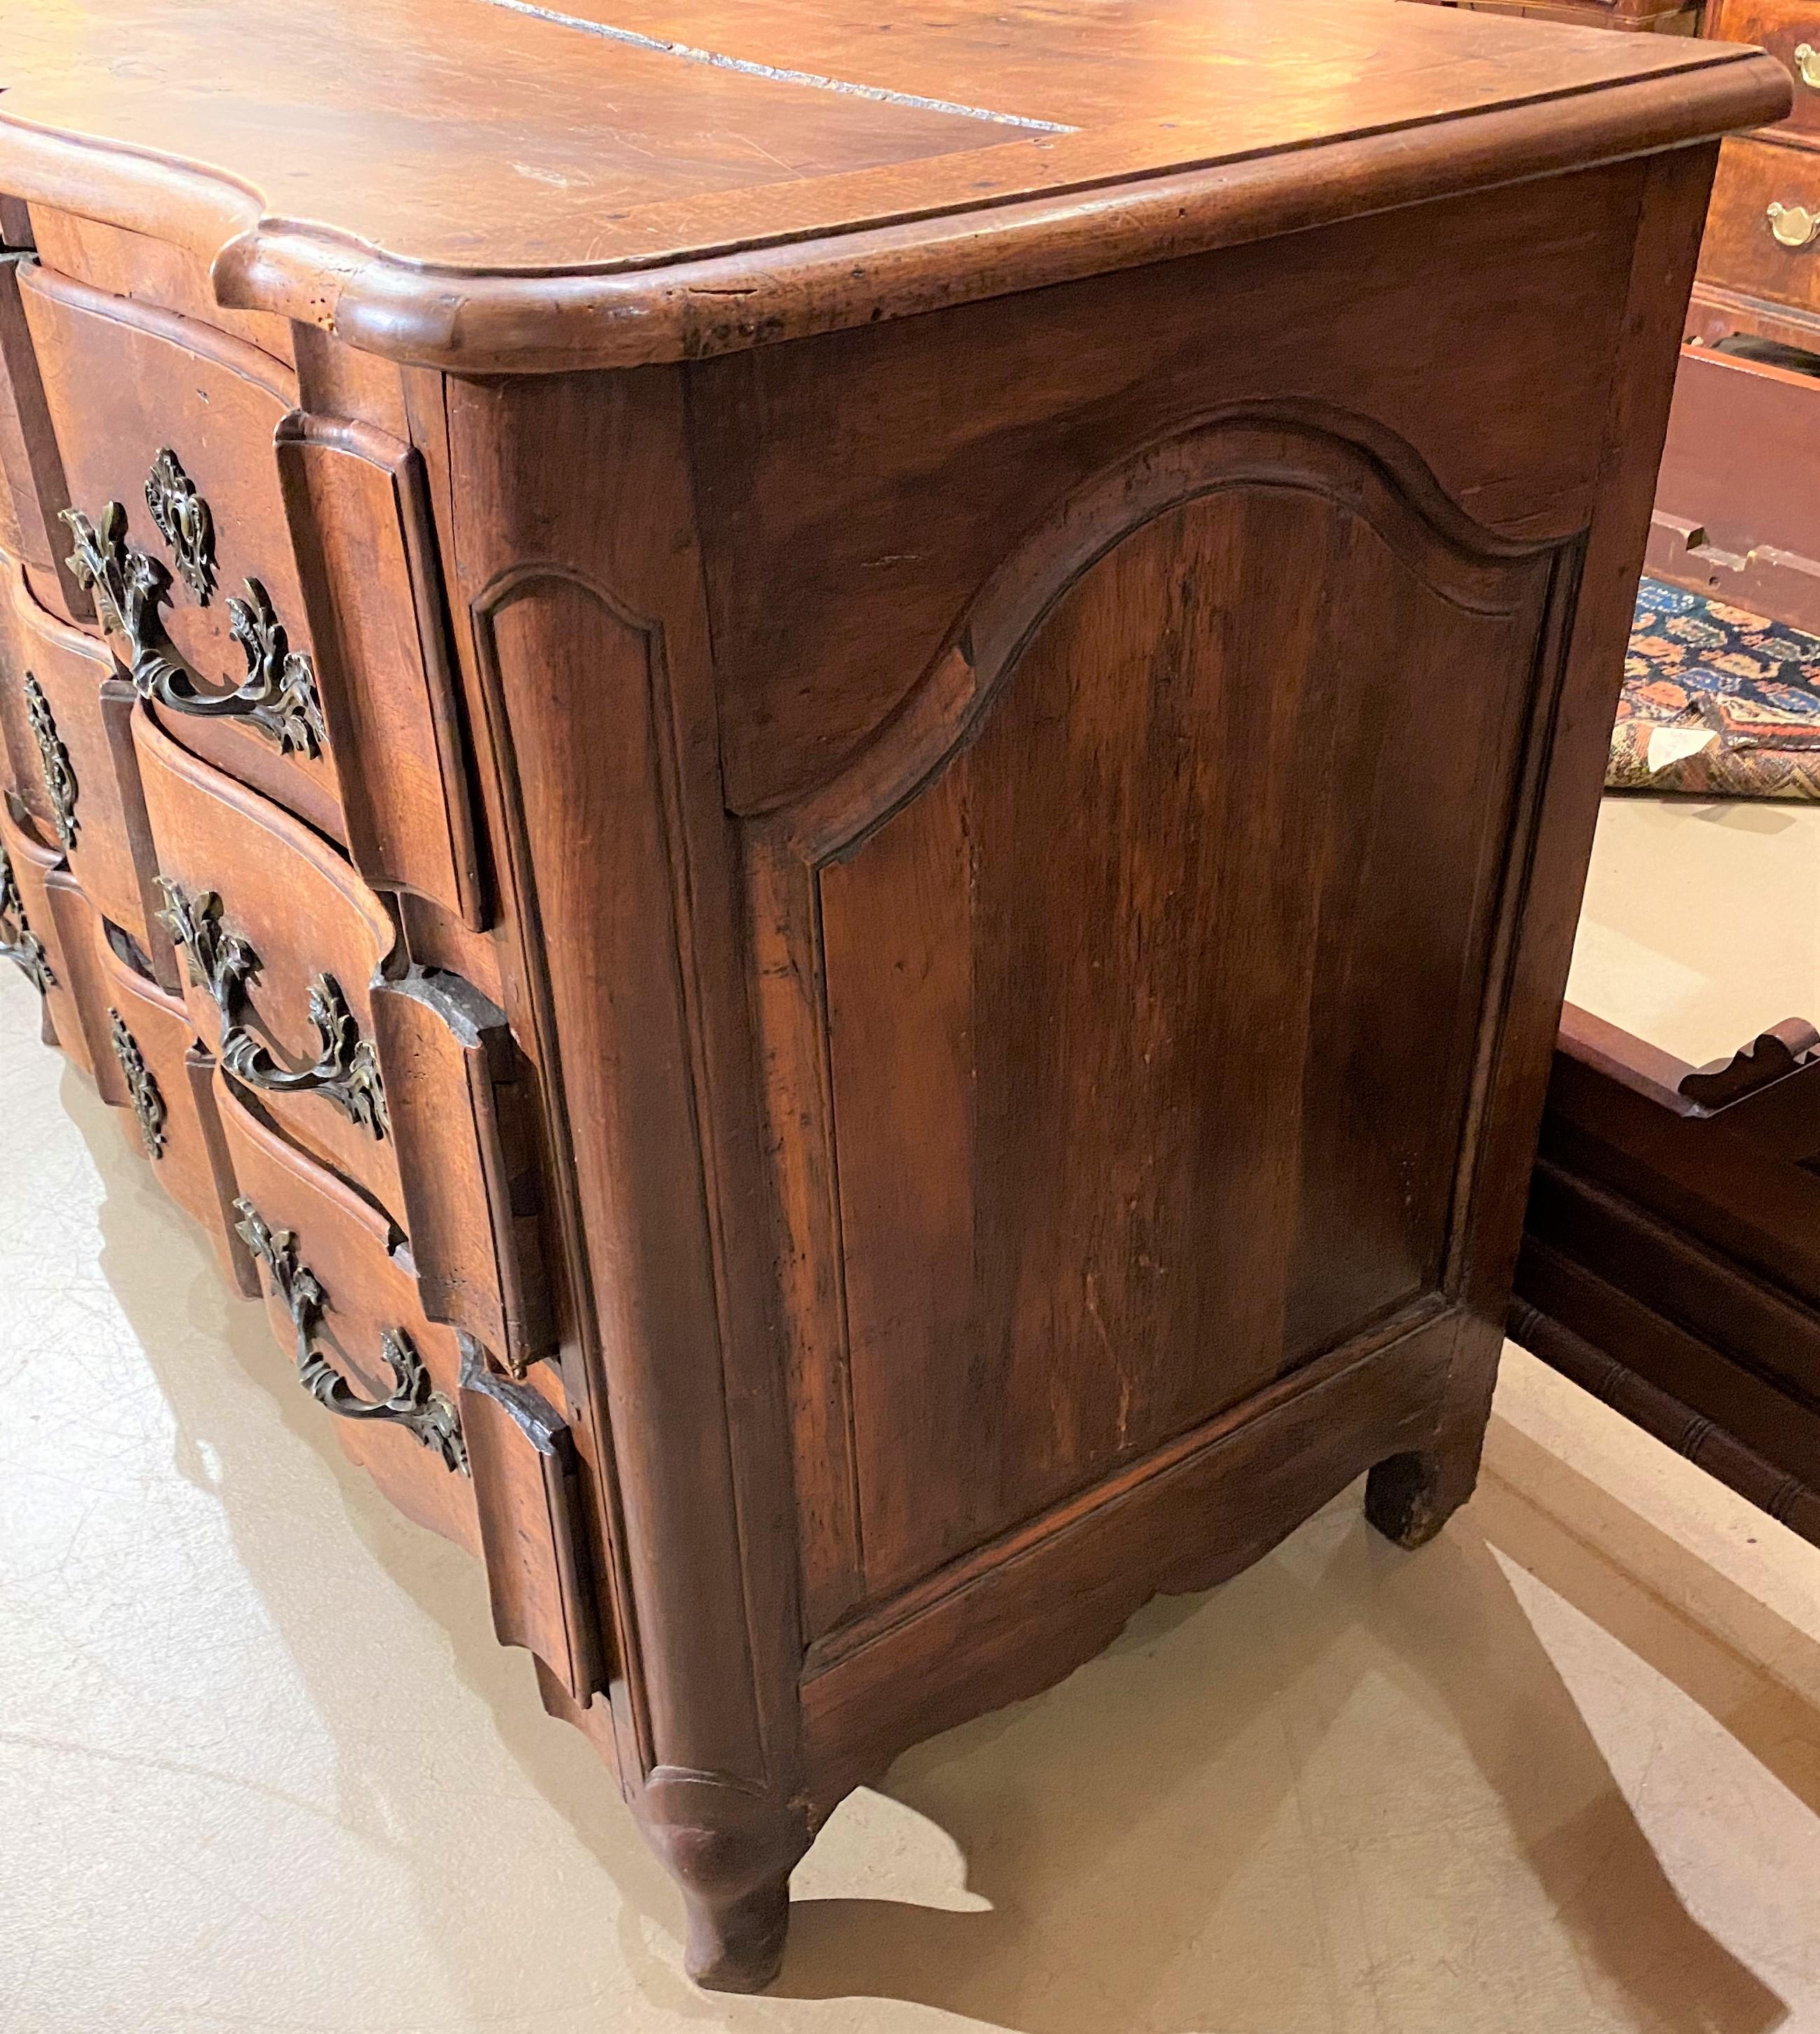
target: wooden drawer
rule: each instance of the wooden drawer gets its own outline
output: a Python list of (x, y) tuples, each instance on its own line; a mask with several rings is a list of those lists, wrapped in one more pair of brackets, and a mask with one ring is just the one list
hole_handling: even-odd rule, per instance
[(144, 691), (156, 684), (163, 698), (201, 708), (181, 714), (183, 743), (338, 839), (343, 836), (341, 810), (275, 448), (277, 430), (295, 408), (295, 386), (280, 363), (243, 343), (168, 313), (105, 295), (32, 265), (20, 272), (22, 292), (72, 509), (83, 519), (67, 549), (84, 557), (99, 622)]
[(477, 931), (488, 922), (424, 467), (412, 447), (367, 424), (300, 413), (287, 370), (269, 355), (209, 327), (32, 268), (23, 272), (24, 294), (73, 501), (86, 520), (75, 540), (101, 587), (100, 618), (142, 693), (159, 700), (174, 737), (345, 846), (370, 884), (422, 895)]
[(290, 814), (178, 746), (144, 706), (135, 713), (134, 737), (156, 857), (163, 919), (182, 951), (184, 995), (203, 1041), (238, 1080), (261, 1091), (264, 1108), (300, 1144), (349, 1176), (394, 1217), (403, 1214), (399, 1166), (373, 1038), (371, 983), (396, 936), (388, 910), (338, 854)]
[(430, 1315), (467, 1330), (501, 1360), (519, 1368), (552, 1347), (550, 1303), (542, 1267), (538, 1105), (531, 1072), (500, 1011), (468, 983), (440, 970), (399, 966), (392, 981), (377, 978), (396, 946), (396, 929), (387, 907), (339, 854), (291, 816), (180, 748), (143, 705), (135, 711), (134, 735), (167, 916), (182, 949), (184, 993), (194, 1023), (230, 1075), (260, 1093), (261, 1109), (306, 1150), (353, 1181), (410, 1234)]
[(498, 1638), (534, 1651), (573, 1699), (585, 1704), (606, 1683), (606, 1652), (587, 1555), (581, 1465), (565, 1420), (546, 1392), (560, 1390), (554, 1376), (516, 1383), (497, 1374), (476, 1341), (431, 1321), (420, 1306), (418, 1271), (406, 1243), (367, 1201), (292, 1147), (252, 1096), (217, 1070), (213, 1085), (225, 1168), (232, 1173), (237, 1240), (251, 1252), (254, 1292), (263, 1287), (273, 1327), (311, 1398), (333, 1416), (341, 1445), (407, 1515), (483, 1556)]
[(62, 561), (69, 547), (61, 512), (69, 505), (60, 458), (22, 304), (19, 277), (35, 264), (28, 253), (0, 251), (0, 549), (32, 570), (42, 595), (67, 615), (88, 620), (93, 607)]
[(10, 647), (16, 670), (3, 719), (17, 796), (40, 840), (59, 850), (84, 892), (102, 914), (126, 929), (153, 959), (155, 972), (170, 987), (178, 981), (168, 936), (156, 918), (153, 858), (130, 734), (134, 696), (104, 648), (81, 631), (43, 611), (22, 580), (15, 580)]
[(16, 590), (24, 584), (21, 569), (13, 556), (0, 551), (0, 795), (12, 797), (23, 811), (30, 810), (17, 797), (20, 786), (13, 756), (30, 756), (36, 750), (26, 714), (21, 677), (23, 659), (18, 646)]
[(340, 1443), (408, 1516), (477, 1552), (481, 1548), (467, 1452), (459, 1410), (461, 1358), (455, 1334), (426, 1319), (418, 1303), (415, 1267), (391, 1223), (346, 1183), (295, 1150), (253, 1098), (217, 1072), (217, 1103), (237, 1192), (237, 1221), (257, 1266), (278, 1341), (295, 1359), (299, 1382), (332, 1420)]
[[(34, 670), (36, 644), (28, 640), (26, 622), (34, 603), (20, 567), (9, 558), (0, 593), (0, 741), (3, 741), (5, 780), (14, 796), (15, 812), (45, 845), (56, 845), (59, 838), (54, 805), (46, 782), (46, 767), (29, 707), (26, 677)], [(84, 637), (82, 644), (95, 673), (95, 688), (115, 674), (112, 661), (100, 646)]]
[(107, 1050), (120, 1075), (119, 1101), (135, 1120), (131, 1141), (146, 1157), (156, 1177), (174, 1202), (207, 1230), (229, 1278), (250, 1297), (261, 1291), (246, 1247), (236, 1232), (233, 1178), (218, 1117), (213, 1086), (214, 1062), (198, 1043), (186, 1008), (139, 970), (122, 935), (103, 924), (98, 927), (100, 980), (107, 1004)]
[[(84, 925), (77, 909), (81, 901), (71, 886), (64, 896), (55, 895), (52, 885), (62, 867), (59, 855), (32, 839), (10, 810), (0, 812), (0, 954), (30, 979), (44, 1000), (46, 1042), (60, 1045), (66, 1055), (107, 1091), (111, 1086), (94, 1046), (102, 1004), (92, 924)], [(79, 930), (76, 940), (66, 938), (72, 925)]]
[(1768, 50), (1786, 65), (1795, 81), (1795, 103), (1788, 118), (1762, 132), (1783, 139), (1799, 139), (1820, 147), (1820, 0), (1717, 0), (1706, 31), (1715, 39), (1758, 45)]
[(1723, 147), (1700, 258), (1702, 280), (1810, 311), (1820, 310), (1820, 157), (1807, 148), (1753, 139), (1726, 141)]

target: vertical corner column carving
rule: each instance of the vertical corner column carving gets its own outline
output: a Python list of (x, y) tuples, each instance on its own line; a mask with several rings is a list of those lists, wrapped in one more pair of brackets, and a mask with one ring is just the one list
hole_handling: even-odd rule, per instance
[(786, 1803), (796, 1792), (797, 1629), (782, 1394), (764, 1287), (769, 1245), (756, 1180), (758, 1141), (729, 834), (720, 797), (718, 734), (677, 373), (525, 380), (490, 389), (446, 384), (453, 488), (486, 509), (466, 522), (456, 569), (504, 907), (522, 929), (526, 1006), (513, 1016), (538, 1066), (554, 1140), (550, 1162), (580, 1346), (572, 1360), (586, 1386), (580, 1443), (606, 1511), (598, 1569), (610, 1591), (620, 1676), (614, 1695), (621, 1768), (639, 1799), (677, 1771), (715, 1777), (713, 1801)]

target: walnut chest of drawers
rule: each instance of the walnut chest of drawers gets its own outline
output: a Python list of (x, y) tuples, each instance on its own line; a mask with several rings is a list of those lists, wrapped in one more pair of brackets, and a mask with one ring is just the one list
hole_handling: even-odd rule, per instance
[(1374, 1521), (1411, 1545), (1435, 1532), (1473, 1480), (1687, 293), (1719, 136), (1785, 110), (1787, 81), (1767, 57), (1648, 37), (1552, 38), (1484, 14), (1244, 0), (911, 9), (884, 36), (857, 5), (278, 5), (13, 0), (0, 67), (4, 939), (47, 1021), (276, 1329), (274, 1360), (400, 1507), (480, 1556), (501, 1638), (531, 1650), (545, 1705), (596, 1740), (685, 1897), (693, 1972), (726, 1987), (764, 1983), (782, 1949), (790, 1871), (835, 1803), (917, 1738), (1053, 1681), (1107, 1641), (1145, 1598), (1231, 1574), (1366, 1469)]

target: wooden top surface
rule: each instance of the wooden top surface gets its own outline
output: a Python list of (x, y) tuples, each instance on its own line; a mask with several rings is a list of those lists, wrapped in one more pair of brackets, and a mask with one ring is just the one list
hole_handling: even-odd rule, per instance
[[(1774, 116), (1788, 88), (1775, 66), (1725, 46), (1567, 29), (1382, 0), (6, 0), (0, 58), (0, 189), (182, 242), (213, 261), (223, 300), (340, 324), (358, 344), (445, 364), (537, 366), (712, 350), (874, 314), (816, 277), (880, 256), (965, 295), (1054, 279), (1071, 238), (1075, 272), (1143, 257), (1143, 232), (1112, 261), (1086, 244), (1125, 236), (1146, 205), (1167, 253), (1282, 224), (1234, 198), (1300, 196), (1324, 217), (1380, 205), (1419, 159), (1435, 190), (1665, 145)], [(985, 240), (998, 267), (980, 288), (955, 280)], [(734, 297), (756, 287), (773, 322), (740, 314)]]

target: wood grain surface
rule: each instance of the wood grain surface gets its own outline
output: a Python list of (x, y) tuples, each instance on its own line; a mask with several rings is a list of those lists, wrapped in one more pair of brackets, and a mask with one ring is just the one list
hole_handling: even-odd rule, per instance
[[(982, 731), (899, 812), (819, 876), (858, 1478), (868, 1593), (890, 1593), (1124, 1460), (1143, 1454), (1442, 1285), (1497, 886), (1550, 576), (1547, 550), (1474, 557), (1330, 438), (1238, 421), (1113, 484), (1070, 520), (1077, 544), (1106, 543), (1098, 516), (1149, 516), (1071, 582), (1004, 678)], [(1011, 567), (1023, 628), (1079, 560), (1041, 537)], [(1426, 1013), (1416, 1029), (1381, 994), (1392, 980)], [(1378, 617), (1368, 644), (1354, 631), (1365, 608)]]
[(221, 302), (329, 326), (375, 350), (441, 364), (546, 368), (729, 349), (1215, 244), (1266, 230), (1279, 205), (1321, 219), (1702, 137), (1788, 111), (1787, 74), (1761, 55), (1678, 39), (1536, 35), (1518, 21), (1373, 0), (1338, 11), (1311, 0), (916, 9), (886, 35), (854, 4), (565, 12), (519, 0), (332, 0), (317, 8), (13, 0), (0, 69), (0, 190), (177, 242), (212, 263)]
[[(1406, 1548), (1432, 1538), (1473, 1488), (1695, 255), (1721, 133), (1787, 111), (1788, 76), (1767, 56), (1375, 0), (911, 0), (886, 24), (851, 0), (12, 0), (0, 63), (0, 232), (38, 250), (0, 265), (7, 584), (54, 607), (55, 511), (144, 503), (182, 580), (170, 626), (212, 689), (230, 668), (174, 460), (212, 508), (223, 586), (254, 576), (318, 667), (325, 753), (306, 771), (262, 740), (212, 732), (182, 692), (127, 715), (158, 873), (220, 906), (260, 956), (253, 982), (136, 996), (159, 1071), (210, 1078), (223, 1172), (301, 1244), (329, 1292), (326, 1331), (363, 1394), (386, 1390), (384, 1333), (402, 1325), (475, 1428), (472, 1486), (398, 1428), (341, 1434), (407, 1510), (486, 1552), (501, 1635), (535, 1650), (544, 1702), (602, 1748), (688, 1908), (691, 1973), (723, 1990), (762, 1986), (782, 1950), (790, 1869), (843, 1793), (918, 1738), (1059, 1679), (1152, 1595), (1229, 1574), (1362, 1473), (1371, 1520)], [(50, 1023), (115, 1101), (131, 1069), (107, 1042), (108, 986), (158, 962), (103, 928), (78, 867), (129, 916), (137, 848), (124, 796), (63, 862), (13, 603), (0, 613), (7, 845), (54, 966)], [(343, 1116), (357, 1033), (396, 1107)], [(99, 670), (99, 631), (81, 613), (55, 638)]]

